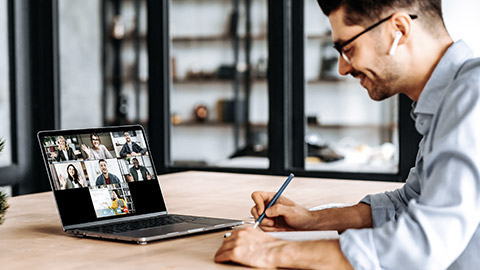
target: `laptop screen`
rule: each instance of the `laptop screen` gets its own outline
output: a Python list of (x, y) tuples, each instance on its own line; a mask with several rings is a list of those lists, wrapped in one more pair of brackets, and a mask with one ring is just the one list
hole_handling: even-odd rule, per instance
[(65, 226), (128, 216), (167, 211), (156, 175), (156, 173), (143, 128), (139, 126), (124, 126), (107, 128), (76, 130), (46, 131), (39, 132), (38, 136), (51, 184), (63, 224)]

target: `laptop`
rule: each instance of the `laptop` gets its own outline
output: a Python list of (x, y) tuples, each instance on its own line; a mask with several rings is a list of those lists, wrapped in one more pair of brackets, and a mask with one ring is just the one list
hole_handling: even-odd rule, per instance
[(228, 228), (243, 224), (243, 220), (237, 220), (197, 216), (178, 215), (168, 213), (144, 130), (140, 125), (101, 128), (43, 131), (37, 134), (47, 172), (56, 202), (63, 228), (66, 233), (82, 237), (91, 237), (133, 242), (143, 244), (151, 241)]

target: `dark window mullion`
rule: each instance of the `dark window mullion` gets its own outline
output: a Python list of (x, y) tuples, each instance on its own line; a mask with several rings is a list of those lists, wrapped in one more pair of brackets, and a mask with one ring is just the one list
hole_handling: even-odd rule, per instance
[(291, 117), (292, 129), (292, 167), (298, 169), (304, 169), (305, 165), (306, 149), (306, 145), (304, 141), (306, 125), (305, 110), (305, 70), (304, 66), (305, 60), (304, 48), (305, 43), (304, 22), (304, 0), (297, 0), (292, 2), (292, 73), (292, 113)]
[(169, 25), (169, 1), (147, 0), (147, 26), (148, 32), (147, 36), (148, 48), (148, 78), (149, 110), (148, 131), (150, 148), (154, 156), (155, 167), (160, 174), (166, 173), (170, 163), (170, 97), (169, 93), (170, 89), (170, 64), (169, 48), (170, 44)]
[(291, 129), (291, 117), (292, 113), (291, 98), (292, 51), (291, 12), (291, 0), (268, 0), (268, 76), (269, 114), (269, 122), (268, 126), (270, 173), (275, 174), (285, 174), (287, 168), (291, 167), (292, 142), (290, 133)]

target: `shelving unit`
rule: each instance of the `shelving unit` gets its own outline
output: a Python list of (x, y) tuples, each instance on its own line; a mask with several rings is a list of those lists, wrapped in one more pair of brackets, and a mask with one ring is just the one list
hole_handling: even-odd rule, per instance
[[(266, 89), (266, 29), (257, 25), (259, 18), (252, 18), (251, 14), (259, 11), (251, 5), (264, 5), (263, 10), (266, 10), (266, 0), (239, 0), (221, 1), (211, 0), (199, 2), (186, 0), (171, 0), (171, 39), (172, 77), (171, 112), (175, 119), (180, 117), (181, 121), (172, 121), (172, 160), (174, 164), (206, 164), (211, 167), (219, 160), (224, 159), (255, 143), (256, 131), (251, 122), (251, 93), (258, 88)], [(193, 147), (192, 143), (208, 145), (211, 151), (204, 153), (200, 151), (187, 155), (176, 145), (181, 145), (187, 149)], [(198, 103), (208, 108), (208, 114), (205, 120), (196, 120), (193, 111)], [(229, 110), (219, 104), (222, 99), (225, 107), (229, 101)], [(219, 149), (219, 141), (225, 143)], [(199, 133), (207, 135), (205, 137), (197, 136)], [(224, 110), (229, 116), (225, 118)]]
[(148, 92), (146, 83), (147, 79), (146, 73), (147, 69), (146, 54), (146, 0), (107, 0), (102, 2), (103, 36), (102, 51), (103, 57), (102, 64), (103, 80), (102, 107), (103, 121), (105, 125), (116, 125), (138, 123), (145, 123), (147, 120), (147, 113), (148, 109), (144, 106)]

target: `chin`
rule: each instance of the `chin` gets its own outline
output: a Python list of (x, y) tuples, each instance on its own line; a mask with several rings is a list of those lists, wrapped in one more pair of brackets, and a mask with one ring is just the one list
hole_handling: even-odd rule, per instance
[(394, 95), (388, 91), (385, 91), (385, 89), (377, 90), (379, 89), (373, 89), (371, 90), (367, 89), (369, 95), (371, 99), (377, 101), (382, 101)]

